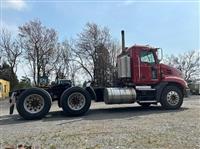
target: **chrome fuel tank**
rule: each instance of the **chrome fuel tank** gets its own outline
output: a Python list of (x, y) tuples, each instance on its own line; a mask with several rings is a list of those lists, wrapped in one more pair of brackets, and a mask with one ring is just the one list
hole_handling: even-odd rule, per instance
[(136, 99), (136, 93), (135, 89), (131, 88), (106, 88), (104, 92), (104, 102), (107, 104), (119, 104), (134, 103)]

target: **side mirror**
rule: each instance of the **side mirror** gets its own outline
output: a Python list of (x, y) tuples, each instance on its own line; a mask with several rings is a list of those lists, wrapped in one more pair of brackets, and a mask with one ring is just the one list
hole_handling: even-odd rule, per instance
[(159, 48), (157, 51), (157, 56), (159, 64), (160, 62), (161, 60), (162, 62), (163, 56), (163, 52), (162, 48)]

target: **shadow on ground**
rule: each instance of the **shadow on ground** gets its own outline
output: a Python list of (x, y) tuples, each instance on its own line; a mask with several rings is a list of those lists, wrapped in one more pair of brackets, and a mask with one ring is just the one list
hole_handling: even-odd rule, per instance
[[(172, 115), (178, 112), (182, 112), (186, 110), (188, 110), (188, 108), (184, 108), (184, 107), (177, 110), (163, 110), (162, 107), (158, 106), (152, 106), (148, 108), (144, 108), (140, 106), (136, 106), (138, 107), (115, 107), (103, 109), (90, 109), (90, 110), (86, 115), (77, 117), (73, 117), (65, 116), (62, 111), (58, 111), (50, 112), (49, 113), (46, 117), (40, 120), (26, 120), (22, 119), (19, 115), (15, 114), (16, 115), (9, 115), (1, 116), (0, 119), (0, 125), (7, 125), (24, 123), (37, 122), (37, 121), (44, 122), (48, 122), (57, 121), (59, 126), (60, 125), (67, 123), (71, 123), (76, 121), (91, 120), (102, 120), (121, 119), (133, 119), (137, 118), (141, 116), (165, 113), (171, 113)], [(64, 119), (64, 123), (63, 121)]]

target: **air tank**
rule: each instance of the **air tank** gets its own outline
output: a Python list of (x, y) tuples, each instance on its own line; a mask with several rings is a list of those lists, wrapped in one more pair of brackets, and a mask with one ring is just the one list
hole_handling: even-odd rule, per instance
[(134, 88), (105, 88), (104, 93), (104, 102), (107, 104), (123, 104), (134, 103), (136, 99), (136, 92)]

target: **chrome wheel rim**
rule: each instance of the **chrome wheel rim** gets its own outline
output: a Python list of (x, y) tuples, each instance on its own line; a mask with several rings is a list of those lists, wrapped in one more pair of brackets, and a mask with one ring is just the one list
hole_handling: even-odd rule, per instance
[(82, 94), (78, 92), (74, 92), (76, 93), (72, 93), (68, 98), (67, 105), (68, 103), (69, 108), (76, 111), (81, 110), (84, 106), (86, 102), (85, 96)]
[(32, 114), (38, 113), (38, 112), (42, 111), (42, 110), (44, 107), (44, 98), (40, 95), (36, 94), (32, 94), (28, 96), (27, 96), (24, 101), (24, 109), (28, 112)]
[(179, 94), (178, 93), (174, 91), (170, 91), (167, 95), (167, 101), (169, 104), (174, 106), (178, 104), (180, 99)]

